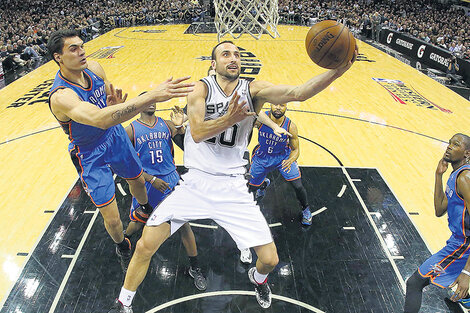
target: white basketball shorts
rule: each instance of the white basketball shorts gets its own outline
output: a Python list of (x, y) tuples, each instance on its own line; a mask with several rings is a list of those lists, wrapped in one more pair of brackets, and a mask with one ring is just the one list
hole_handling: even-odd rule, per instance
[(171, 194), (160, 203), (149, 218), (146, 226), (156, 226), (168, 221), (171, 221), (171, 235), (175, 232), (185, 223), (193, 220), (204, 219), (211, 219), (226, 230), (236, 243), (239, 249), (244, 249), (269, 243), (273, 241), (269, 227), (258, 206), (249, 192), (243, 175), (225, 176), (213, 175), (192, 168), (187, 173), (183, 175), (180, 183)]

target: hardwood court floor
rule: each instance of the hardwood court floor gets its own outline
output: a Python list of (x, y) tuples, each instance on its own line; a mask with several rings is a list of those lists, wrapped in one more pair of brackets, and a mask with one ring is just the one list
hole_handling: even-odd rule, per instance
[[(418, 233), (376, 169), (333, 167), (302, 167), (302, 175), (312, 207), (316, 208), (314, 221), (311, 227), (303, 228), (299, 225), (299, 209), (290, 187), (278, 173), (268, 174), (272, 182), (265, 197), (258, 202), (269, 224), (278, 249), (280, 262), (269, 278), (274, 300), (269, 312), (399, 312), (403, 304), (403, 277), (409, 276), (419, 263), (419, 259), (430, 255)], [(24, 313), (41, 312), (107, 312), (111, 302), (119, 291), (123, 273), (97, 211), (89, 209), (92, 204), (77, 182), (34, 251), (0, 313), (15, 311)], [(186, 273), (188, 260), (178, 235), (172, 236), (158, 251), (150, 264), (150, 268), (133, 305), (134, 312), (257, 312), (261, 310), (254, 300), (252, 288), (246, 276), (251, 265), (240, 264), (238, 250), (225, 231), (209, 220), (203, 220), (193, 223), (199, 254), (199, 262), (208, 279), (208, 289), (204, 292), (197, 291)], [(444, 297), (439, 290), (433, 289), (424, 296), (423, 313), (447, 312), (445, 302), (435, 300)], [(117, 198), (122, 216), (126, 215), (131, 199), (128, 188), (122, 179), (116, 178)], [(130, 239), (137, 240), (138, 234)]]
[[(446, 218), (435, 218), (433, 212), (434, 171), (449, 138), (456, 132), (469, 133), (470, 109), (468, 101), (414, 69), (362, 42), (358, 42), (361, 55), (359, 61), (349, 71), (326, 90), (308, 101), (288, 104), (288, 115), (298, 126), (301, 139), (301, 155), (298, 163), (304, 166), (327, 167), (374, 168), (378, 170), (386, 184), (414, 223), (430, 251), (434, 252), (443, 246), (449, 235)], [(0, 200), (2, 226), (0, 232), (3, 243), (0, 247), (1, 272), (0, 281), (0, 295), (5, 301), (10, 289), (17, 280), (27, 259), (31, 257), (34, 248), (76, 181), (77, 175), (67, 153), (67, 139), (48, 109), (46, 93), (57, 70), (56, 63), (49, 62), (0, 91), (2, 106), (0, 110), (0, 175), (1, 179)], [(183, 34), (188, 25), (161, 25), (157, 26), (116, 29), (85, 44), (87, 54), (103, 66), (111, 82), (127, 91), (131, 97), (156, 86), (170, 76), (191, 75), (194, 80), (204, 76), (210, 63), (207, 59), (216, 40), (215, 34)], [(244, 76), (280, 84), (299, 84), (324, 71), (313, 64), (305, 53), (304, 43), (307, 27), (279, 26), (280, 38), (274, 40), (267, 36), (257, 41), (247, 36), (235, 41), (244, 51)], [(185, 105), (183, 98), (158, 105), (163, 117), (169, 117), (167, 109), (176, 104)], [(182, 164), (182, 152), (176, 150), (176, 164)], [(257, 142), (254, 135), (251, 147)]]

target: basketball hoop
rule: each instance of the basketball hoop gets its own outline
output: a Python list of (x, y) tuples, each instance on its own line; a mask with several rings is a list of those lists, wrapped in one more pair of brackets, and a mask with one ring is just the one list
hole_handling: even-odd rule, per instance
[(269, 34), (273, 39), (280, 36), (277, 30), (277, 25), (279, 20), (278, 7), (278, 0), (226, 0), (214, 0), (215, 14), (215, 24), (217, 31), (217, 40), (229, 33), (236, 40), (245, 33), (249, 34), (256, 39), (260, 39), (261, 35), (265, 33)]

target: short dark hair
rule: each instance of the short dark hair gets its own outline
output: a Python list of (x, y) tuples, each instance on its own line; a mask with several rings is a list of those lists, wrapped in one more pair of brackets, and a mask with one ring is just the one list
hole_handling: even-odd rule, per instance
[(54, 53), (62, 53), (63, 48), (64, 46), (64, 42), (66, 38), (76, 37), (80, 37), (80, 35), (78, 31), (70, 29), (62, 29), (64, 30), (59, 30), (52, 33), (48, 41), (47, 45), (48, 51), (52, 59), (58, 64), (59, 64), (54, 58)]
[(465, 150), (470, 150), (470, 138), (469, 136), (462, 133), (458, 133), (453, 136), (457, 136), (458, 135), (463, 137), (464, 141)]
[(212, 60), (216, 60), (215, 49), (216, 51), (217, 47), (225, 43), (229, 43), (234, 45), (236, 46), (232, 41), (226, 40), (224, 41), (223, 41), (219, 43), (212, 49), (211, 58)]

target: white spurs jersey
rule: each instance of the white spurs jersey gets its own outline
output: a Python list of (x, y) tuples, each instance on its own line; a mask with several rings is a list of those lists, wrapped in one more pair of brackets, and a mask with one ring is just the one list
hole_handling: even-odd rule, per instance
[[(221, 133), (200, 143), (196, 143), (191, 136), (190, 126), (187, 128), (184, 141), (184, 165), (188, 168), (194, 168), (215, 175), (223, 175), (244, 174), (247, 160), (243, 159), (253, 127), (255, 116), (250, 116), (230, 127)], [(219, 118), (227, 113), (229, 103), (233, 95), (226, 96), (216, 81), (215, 76), (209, 76), (200, 80), (205, 83), (208, 89), (206, 100), (205, 120), (213, 120)], [(249, 107), (249, 111), (255, 112), (249, 90), (249, 81), (240, 78), (238, 84), (234, 90), (240, 97), (239, 102), (246, 100)]]

